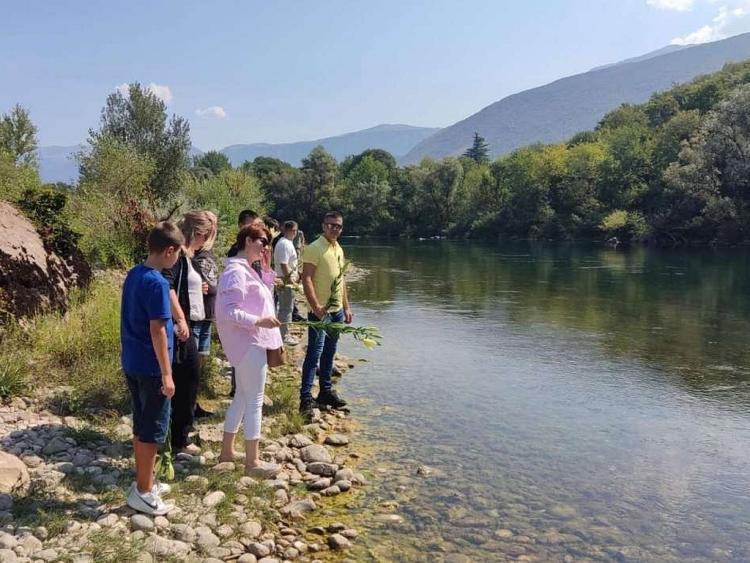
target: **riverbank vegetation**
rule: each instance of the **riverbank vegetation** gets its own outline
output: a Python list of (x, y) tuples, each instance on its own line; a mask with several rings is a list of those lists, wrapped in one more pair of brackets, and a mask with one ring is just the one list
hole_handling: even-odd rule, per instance
[(221, 220), (218, 252), (228, 247), (234, 232), (237, 212), (245, 207), (270, 213), (280, 219), (295, 218), (307, 231), (316, 232), (321, 214), (334, 207), (345, 213), (348, 234), (386, 236), (441, 236), (490, 238), (597, 239), (610, 238), (661, 243), (737, 243), (750, 239), (748, 205), (750, 189), (750, 62), (728, 65), (721, 71), (656, 94), (642, 105), (624, 105), (604, 116), (594, 130), (579, 133), (565, 143), (529, 146), (490, 161), (487, 146), (478, 134), (466, 155), (437, 161), (428, 159), (415, 166), (398, 166), (393, 155), (373, 148), (338, 162), (321, 147), (314, 148), (298, 168), (274, 158), (260, 157), (234, 168), (225, 156), (214, 151), (192, 158), (188, 122), (177, 116), (168, 117), (164, 103), (136, 82), (125, 92), (116, 92), (107, 97), (98, 128), (90, 132), (88, 145), (78, 156), (81, 174), (76, 186), (41, 184), (35, 167), (36, 129), (25, 109), (16, 105), (0, 122), (0, 186), (5, 199), (17, 204), (44, 229), (48, 244), (61, 252), (77, 244), (94, 265), (125, 267), (141, 258), (145, 234), (157, 219), (174, 218), (189, 207), (214, 210)]

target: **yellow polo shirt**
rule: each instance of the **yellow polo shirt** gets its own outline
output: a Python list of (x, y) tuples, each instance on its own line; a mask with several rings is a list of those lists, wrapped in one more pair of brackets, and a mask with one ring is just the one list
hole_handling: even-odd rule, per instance
[[(321, 306), (325, 306), (331, 297), (332, 284), (339, 274), (345, 262), (343, 249), (337, 242), (331, 243), (323, 236), (321, 236), (304, 248), (302, 259), (304, 263), (309, 263), (314, 265), (316, 269), (312, 279), (315, 292)], [(332, 303), (328, 308), (328, 312), (334, 312), (342, 308), (343, 279), (333, 296)]]

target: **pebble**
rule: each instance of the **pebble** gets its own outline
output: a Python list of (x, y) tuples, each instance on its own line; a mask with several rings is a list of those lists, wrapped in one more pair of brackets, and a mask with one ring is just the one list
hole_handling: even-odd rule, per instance
[(261, 524), (255, 521), (248, 521), (242, 523), (239, 527), (239, 532), (242, 536), (247, 538), (254, 539), (258, 537), (262, 533), (262, 528)]
[(0, 549), (0, 563), (16, 563), (18, 559), (16, 553), (10, 549)]
[(322, 496), (333, 496), (337, 495), (341, 493), (341, 491), (337, 485), (333, 485), (321, 491)]
[(330, 464), (332, 461), (332, 457), (329, 451), (324, 446), (317, 444), (313, 444), (302, 448), (300, 451), (300, 457), (305, 463), (320, 462)]
[(170, 540), (156, 535), (152, 535), (145, 539), (144, 548), (152, 555), (158, 558), (164, 558), (173, 557), (177, 558), (184, 557), (190, 552), (191, 548), (189, 544), (178, 540)]
[(130, 519), (130, 525), (132, 530), (137, 531), (152, 531), (155, 527), (154, 521), (148, 516), (144, 514), (134, 514)]
[(314, 474), (329, 477), (333, 477), (338, 469), (338, 466), (330, 463), (322, 462), (312, 462), (307, 465), (307, 471)]
[(335, 486), (337, 486), (341, 492), (345, 492), (350, 490), (352, 486), (351, 482), (347, 480), (340, 480), (335, 482)]
[(41, 551), (34, 553), (34, 558), (42, 560), (46, 562), (50, 562), (54, 561), (58, 559), (58, 554), (56, 550), (51, 548), (49, 549), (45, 549)]
[(242, 555), (237, 559), (237, 563), (255, 563), (258, 561), (257, 560), (256, 556), (250, 553), (246, 553)]
[(349, 548), (351, 545), (350, 541), (347, 538), (340, 534), (332, 534), (328, 539), (328, 544), (331, 549), (336, 550), (341, 550)]
[(170, 524), (169, 520), (166, 517), (162, 516), (156, 516), (154, 519), (154, 523), (156, 527), (160, 529), (169, 528)]
[(358, 537), (358, 533), (356, 530), (352, 529), (345, 529), (340, 532), (341, 534), (342, 535), (348, 539), (352, 540)]
[(234, 471), (236, 467), (234, 462), (228, 461), (226, 462), (222, 462), (215, 465), (212, 469), (217, 472), (230, 472)]
[(209, 493), (204, 497), (202, 502), (204, 506), (210, 508), (214, 507), (220, 503), (224, 500), (226, 496), (223, 491), (214, 491)]
[(170, 528), (173, 535), (177, 540), (188, 543), (193, 543), (196, 537), (196, 533), (193, 528), (185, 524), (171, 524)]
[(247, 548), (249, 553), (255, 556), (260, 558), (265, 557), (271, 553), (270, 548), (262, 543), (255, 542), (250, 544)]
[(104, 528), (108, 528), (113, 526), (119, 522), (119, 518), (116, 514), (110, 513), (100, 517), (100, 518), (96, 520), (97, 524)]
[(334, 446), (341, 446), (348, 445), (350, 441), (346, 435), (340, 434), (330, 434), (325, 438), (325, 443)]
[(18, 544), (18, 540), (12, 535), (6, 532), (0, 532), (0, 549), (14, 549)]

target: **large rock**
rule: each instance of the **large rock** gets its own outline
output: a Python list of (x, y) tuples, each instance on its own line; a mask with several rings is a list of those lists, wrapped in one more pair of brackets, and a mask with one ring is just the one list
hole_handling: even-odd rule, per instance
[(23, 488), (27, 486), (29, 482), (29, 475), (26, 466), (21, 459), (8, 453), (0, 451), (0, 492), (5, 493), (9, 493), (15, 489), (19, 488)]
[(86, 286), (91, 277), (91, 270), (78, 252), (74, 252), (70, 256), (60, 257), (48, 248), (33, 224), (11, 205), (5, 202), (0, 202), (0, 316), (27, 317), (41, 312), (53, 310), (63, 311), (67, 310), (69, 290), (74, 287)]
[(332, 457), (329, 451), (324, 446), (317, 444), (314, 444), (303, 447), (300, 451), (300, 456), (305, 463), (317, 462), (321, 462), (330, 464), (332, 461)]

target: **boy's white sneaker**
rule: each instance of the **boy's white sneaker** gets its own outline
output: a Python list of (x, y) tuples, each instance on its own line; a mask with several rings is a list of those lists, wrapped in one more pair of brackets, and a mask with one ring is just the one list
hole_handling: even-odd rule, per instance
[(152, 491), (144, 493), (140, 493), (136, 487), (132, 486), (128, 494), (127, 503), (130, 507), (139, 512), (152, 515), (163, 515), (168, 513), (173, 507), (164, 503), (160, 497)]
[[(171, 492), (172, 488), (169, 484), (155, 480), (154, 485), (151, 492), (159, 496), (165, 496)], [(136, 489), (136, 481), (132, 481), (130, 487), (130, 489)], [(128, 493), (131, 493), (129, 489)]]

